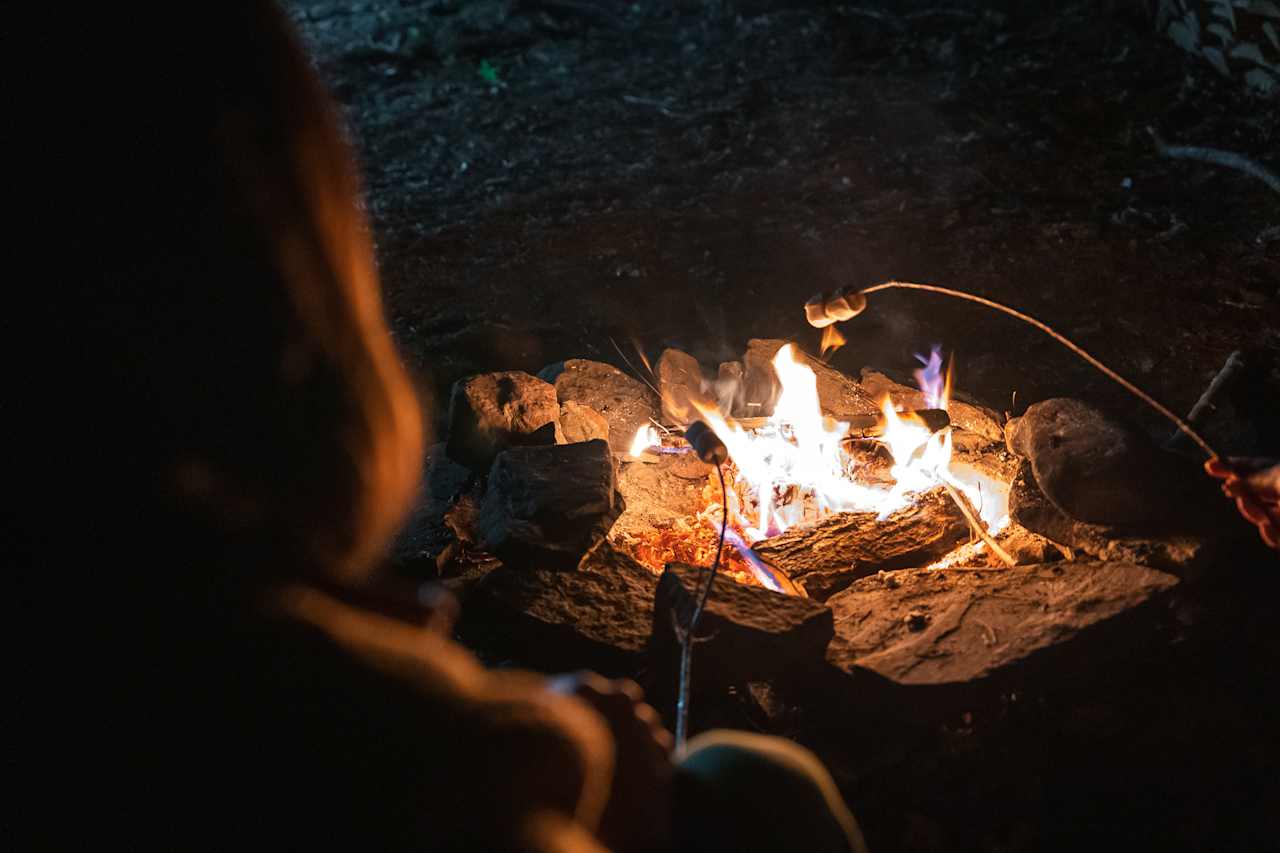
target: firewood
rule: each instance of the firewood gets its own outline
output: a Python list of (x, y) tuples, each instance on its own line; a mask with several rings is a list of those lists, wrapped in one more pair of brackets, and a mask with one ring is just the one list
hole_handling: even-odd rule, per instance
[(811, 527), (796, 528), (753, 545), (755, 552), (801, 585), (811, 597), (822, 600), (862, 577), (884, 569), (920, 566), (933, 562), (967, 539), (969, 527), (962, 513), (940, 487), (917, 497), (913, 503), (882, 520), (873, 512), (842, 513), (831, 516)]

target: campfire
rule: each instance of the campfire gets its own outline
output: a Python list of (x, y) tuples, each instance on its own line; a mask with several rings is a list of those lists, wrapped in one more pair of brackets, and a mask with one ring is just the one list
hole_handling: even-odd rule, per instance
[[(709, 472), (702, 492), (703, 506), (659, 529), (621, 535), (621, 544), (642, 562), (659, 573), (669, 562), (708, 563), (712, 560), (724, 511), (728, 512), (724, 565), (731, 578), (777, 591), (804, 594), (804, 589), (760, 555), (782, 534), (796, 540), (823, 521), (845, 514), (884, 523), (914, 507), (939, 505), (937, 493), (946, 493), (986, 541), (1008, 528), (1008, 481), (985, 473), (956, 457), (950, 415), (952, 371), (943, 369), (942, 353), (936, 347), (915, 372), (922, 408), (918, 413), (896, 403), (886, 388), (872, 413), (853, 412), (842, 418), (824, 412), (817, 375), (792, 343), (781, 345), (768, 363), (771, 372), (771, 415), (734, 419), (731, 408), (742, 380), (733, 377), (717, 383), (702, 382), (695, 388), (669, 381), (661, 388), (667, 411), (689, 412), (707, 424), (728, 449), (723, 497), (715, 472)], [(693, 450), (677, 431), (647, 422), (636, 431), (628, 456), (634, 461), (687, 454)], [(936, 561), (947, 566), (961, 552), (968, 561), (981, 560), (988, 542), (980, 540)], [(863, 523), (858, 529), (874, 537), (877, 524)], [(682, 372), (660, 369), (660, 377), (668, 379)]]

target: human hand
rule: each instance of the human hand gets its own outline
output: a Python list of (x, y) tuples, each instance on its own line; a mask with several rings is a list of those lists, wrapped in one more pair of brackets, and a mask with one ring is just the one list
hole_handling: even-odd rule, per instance
[(655, 709), (643, 701), (643, 690), (630, 679), (610, 680), (589, 671), (553, 677), (548, 684), (551, 690), (580, 698), (603, 717), (614, 737), (616, 754), (614, 779), (599, 831), (600, 840), (613, 851), (645, 851), (665, 848), (669, 843), (673, 738), (663, 725)]
[(1220, 459), (1216, 457), (1205, 462), (1205, 470), (1211, 476), (1222, 481), (1222, 491), (1229, 497), (1233, 498), (1241, 515), (1258, 529), (1262, 539), (1271, 548), (1280, 550), (1280, 464), (1274, 460), (1241, 458)]

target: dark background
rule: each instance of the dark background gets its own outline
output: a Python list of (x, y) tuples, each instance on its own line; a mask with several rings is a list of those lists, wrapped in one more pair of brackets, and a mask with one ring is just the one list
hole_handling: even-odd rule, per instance
[[(1226, 453), (1276, 450), (1280, 435), (1280, 196), (1244, 173), (1159, 156), (1149, 127), (1171, 144), (1225, 148), (1280, 171), (1280, 105), (1167, 38), (1156, 8), (1189, 3), (1093, 2), (644, 2), (561, 0), (339, 3), (293, 0), (289, 7), (347, 117), (360, 153), (393, 331), (438, 419), (449, 384), (462, 375), (586, 356), (628, 367), (619, 354), (677, 344), (710, 365), (739, 355), (749, 337), (792, 337), (816, 351), (819, 334), (804, 325), (801, 303), (817, 290), (896, 278), (963, 288), (1007, 302), (1047, 321), (1178, 411), (1187, 411), (1232, 350), (1245, 349), (1250, 369), (1209, 429)], [(1119, 648), (1074, 662), (1069, 681), (913, 728), (902, 708), (871, 709), (860, 699), (858, 722), (841, 725), (842, 706), (789, 708), (767, 725), (813, 745), (832, 767), (876, 850), (1265, 849), (1278, 837), (1274, 583), (1200, 588), (1190, 607), (1213, 613), (1195, 633), (1138, 653)], [(850, 341), (833, 363), (851, 373), (868, 364), (904, 372), (934, 342), (957, 354), (958, 387), (1002, 411), (1061, 394), (1090, 400), (1164, 435), (1168, 425), (1040, 333), (978, 307), (927, 295), (887, 293), (844, 329)], [(760, 704), (745, 701), (719, 722), (751, 726)]]

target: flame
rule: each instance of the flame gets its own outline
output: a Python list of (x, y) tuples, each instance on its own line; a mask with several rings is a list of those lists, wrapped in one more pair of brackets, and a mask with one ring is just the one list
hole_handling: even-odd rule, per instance
[(942, 360), (940, 347), (934, 345), (928, 358), (915, 353), (915, 358), (925, 366), (912, 372), (925, 398), (926, 408), (945, 409), (950, 398), (953, 362), (948, 362), (945, 375), (942, 371)]
[(640, 458), (648, 449), (661, 446), (661, 439), (656, 429), (651, 425), (645, 424), (638, 429), (629, 450), (630, 457)]
[[(785, 531), (796, 524), (840, 511), (875, 512), (883, 518), (910, 504), (914, 493), (937, 487), (942, 479), (963, 491), (994, 531), (1008, 524), (1006, 492), (974, 471), (952, 471), (952, 440), (950, 430), (933, 433), (915, 414), (898, 412), (887, 395), (881, 406), (886, 428), (881, 440), (893, 457), (891, 488), (857, 482), (857, 465), (843, 444), (850, 425), (822, 415), (814, 370), (798, 359), (791, 344), (781, 347), (772, 362), (781, 389), (773, 414), (762, 427), (748, 431), (707, 405), (697, 405), (702, 417), (725, 444), (735, 468), (734, 479), (746, 492), (737, 501), (730, 495), (730, 518), (749, 544)], [(950, 399), (950, 371), (943, 379), (941, 354), (935, 349), (922, 372), (931, 386), (923, 389), (931, 406), (946, 409)], [(816, 510), (817, 517), (805, 517), (806, 510)]]
[(838, 330), (836, 324), (832, 324), (824, 327), (821, 343), (820, 357), (824, 360), (838, 349), (846, 344), (847, 340)]
[[(725, 416), (712, 402), (692, 401), (702, 419), (726, 445), (731, 461), (725, 473), (730, 485), (722, 508), (718, 487), (698, 518), (706, 528), (718, 531), (722, 512), (729, 513), (727, 545), (733, 549), (736, 562), (764, 587), (779, 588), (769, 566), (752, 559), (751, 545), (795, 526), (837, 512), (876, 512), (882, 519), (911, 503), (916, 493), (934, 488), (944, 481), (965, 494), (994, 534), (1008, 525), (1007, 487), (964, 465), (954, 465), (951, 429), (933, 433), (916, 414), (899, 412), (887, 395), (880, 406), (885, 428), (880, 439), (892, 458), (890, 486), (858, 482), (858, 464), (845, 447), (850, 424), (823, 415), (819, 401), (816, 376), (789, 344), (780, 348), (772, 361), (780, 389), (773, 413), (763, 425), (749, 430)], [(946, 409), (950, 400), (951, 368), (944, 373), (941, 353), (936, 347), (928, 359), (918, 356), (924, 367), (916, 372), (928, 407)], [(630, 450), (633, 458), (662, 443), (655, 428), (647, 424), (638, 430)]]

